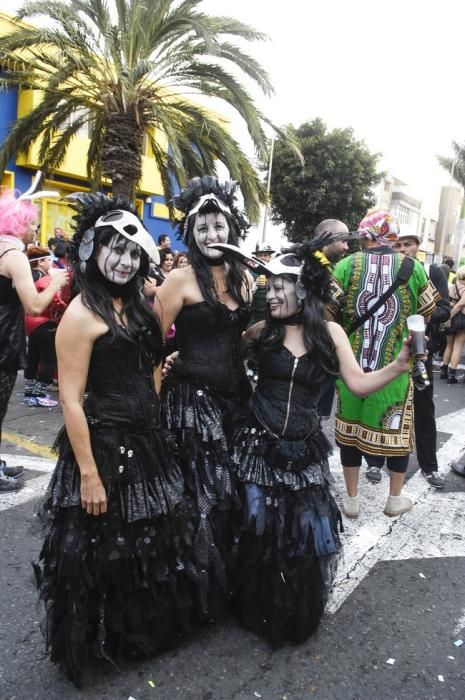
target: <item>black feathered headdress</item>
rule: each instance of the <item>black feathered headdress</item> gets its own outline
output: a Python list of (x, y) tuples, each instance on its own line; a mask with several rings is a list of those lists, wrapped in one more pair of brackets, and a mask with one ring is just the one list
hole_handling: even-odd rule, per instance
[(174, 197), (173, 205), (185, 215), (179, 223), (178, 235), (183, 240), (185, 236), (189, 217), (194, 214), (210, 208), (215, 209), (228, 215), (234, 220), (240, 237), (244, 237), (249, 227), (249, 223), (244, 213), (238, 206), (236, 194), (238, 183), (233, 181), (220, 182), (215, 176), (203, 176), (190, 179), (179, 194)]
[(332, 234), (326, 232), (306, 243), (294, 245), (284, 250), (278, 255), (266, 262), (248, 254), (236, 246), (228, 244), (210, 244), (211, 247), (221, 251), (225, 256), (238, 261), (245, 265), (257, 273), (268, 276), (275, 275), (290, 275), (296, 277), (296, 294), (303, 301), (308, 293), (317, 297), (325, 304), (330, 303), (333, 295), (332, 280), (328, 269), (315, 254), (332, 240)]
[(116, 209), (125, 209), (135, 214), (132, 204), (128, 201), (120, 197), (112, 198), (100, 192), (76, 192), (66, 196), (65, 198), (70, 207), (76, 212), (72, 217), (74, 234), (72, 240), (73, 244), (73, 248), (71, 252), (72, 260), (78, 266), (80, 262), (79, 253), (79, 249), (81, 245), (90, 245), (90, 240), (87, 244), (85, 236), (87, 232), (92, 230), (95, 223), (100, 217), (109, 212)]
[(70, 205), (77, 213), (73, 217), (75, 233), (73, 237), (75, 262), (79, 264), (83, 273), (86, 263), (93, 254), (95, 240), (100, 231), (111, 229), (140, 246), (154, 262), (159, 263), (159, 254), (153, 238), (145, 228), (130, 202), (121, 197), (111, 198), (102, 193), (81, 193), (77, 192), (67, 196)]
[(295, 246), (289, 250), (285, 251), (286, 255), (292, 253), (302, 261), (302, 265), (298, 279), (297, 285), (300, 291), (296, 289), (299, 298), (304, 298), (308, 293), (320, 299), (323, 304), (327, 304), (331, 303), (333, 296), (332, 278), (329, 269), (320, 260), (315, 254), (327, 243), (320, 240), (321, 236), (308, 242)]

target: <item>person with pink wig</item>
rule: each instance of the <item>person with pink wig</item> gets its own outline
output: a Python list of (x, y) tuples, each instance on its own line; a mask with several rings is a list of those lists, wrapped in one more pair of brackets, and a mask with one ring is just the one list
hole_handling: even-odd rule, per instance
[[(15, 383), (18, 370), (25, 367), (26, 347), (24, 323), (24, 311), (33, 316), (40, 314), (52, 301), (57, 291), (66, 284), (68, 274), (64, 271), (56, 271), (49, 286), (43, 291), (39, 293), (34, 284), (29, 261), (24, 252), (26, 246), (33, 241), (37, 226), (37, 210), (27, 194), (17, 197), (14, 191), (4, 190), (0, 195), (0, 445), (2, 424), (6, 413), (9, 400)], [(16, 491), (24, 484), (23, 466), (7, 466), (4, 460), (0, 460), (0, 492)]]

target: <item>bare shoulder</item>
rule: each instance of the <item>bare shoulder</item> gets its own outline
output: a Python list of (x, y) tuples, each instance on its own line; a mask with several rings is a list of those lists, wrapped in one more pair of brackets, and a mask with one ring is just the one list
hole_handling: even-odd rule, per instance
[(195, 273), (191, 265), (181, 268), (176, 268), (171, 271), (167, 279), (170, 280), (179, 285), (185, 284), (187, 282), (192, 279), (195, 279)]
[(333, 341), (336, 344), (340, 343), (340, 341), (347, 337), (342, 327), (337, 323), (333, 321), (326, 321), (327, 327)]
[(108, 331), (108, 326), (101, 317), (97, 316), (94, 312), (84, 305), (80, 293), (70, 303), (63, 316), (58, 329), (58, 334), (61, 330), (60, 336), (65, 333), (88, 340), (89, 339), (94, 340)]
[(172, 270), (158, 290), (157, 294), (166, 294), (166, 291), (175, 289), (179, 291), (185, 288), (190, 282), (190, 281), (195, 279), (195, 275), (190, 266), (183, 268), (176, 268)]
[(1, 259), (2, 267), (3, 269), (1, 273), (13, 278), (16, 271), (22, 271), (25, 269), (30, 270), (30, 265), (27, 256), (20, 250), (16, 248), (9, 249), (5, 247), (5, 250), (0, 250), (0, 253), (5, 252)]

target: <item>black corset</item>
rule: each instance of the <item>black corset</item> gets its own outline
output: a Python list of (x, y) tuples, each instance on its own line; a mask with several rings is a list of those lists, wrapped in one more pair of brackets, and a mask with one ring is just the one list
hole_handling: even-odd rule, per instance
[(88, 380), (89, 394), (84, 404), (85, 414), (99, 421), (114, 425), (125, 426), (134, 430), (144, 431), (154, 427), (158, 422), (159, 407), (158, 398), (154, 390), (153, 375), (153, 365), (141, 346), (129, 337), (119, 336), (114, 339), (109, 332), (95, 340), (90, 362)]
[(284, 345), (275, 350), (261, 354), (259, 365), (259, 377), (253, 400), (253, 409), (260, 422), (278, 436), (293, 440), (301, 439), (317, 430), (319, 423), (317, 407), (321, 386), (326, 376), (312, 359), (309, 352), (297, 359)]
[(244, 368), (241, 359), (241, 335), (247, 324), (250, 313), (249, 307), (240, 307), (232, 312), (224, 304), (217, 310), (212, 309), (205, 301), (183, 307), (176, 320), (176, 343), (179, 350), (179, 355), (172, 373), (187, 381), (204, 385), (221, 392), (235, 393), (244, 380)]

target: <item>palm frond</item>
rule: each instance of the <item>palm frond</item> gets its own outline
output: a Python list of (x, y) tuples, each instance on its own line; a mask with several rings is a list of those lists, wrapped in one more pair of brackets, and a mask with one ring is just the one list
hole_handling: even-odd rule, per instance
[[(189, 101), (186, 96), (200, 93), (217, 98), (232, 106), (244, 121), (260, 156), (266, 158), (268, 143), (263, 129), (268, 121), (256, 106), (242, 78), (255, 84), (267, 95), (272, 91), (268, 75), (254, 58), (242, 49), (242, 43), (265, 40), (264, 34), (233, 18), (210, 16), (200, 10), (201, 0), (42, 0), (26, 0), (18, 16), (25, 19), (41, 15), (49, 19), (46, 27), (30, 27), (20, 24), (0, 39), (0, 60), (5, 69), (0, 84), (42, 91), (43, 100), (30, 114), (15, 122), (0, 152), (3, 164), (19, 150), (26, 150), (40, 137), (40, 160), (52, 167), (61, 161), (69, 144), (87, 117), (78, 110), (87, 110), (92, 126), (87, 162), (88, 175), (94, 183), (114, 162), (120, 187), (122, 177), (128, 177), (128, 191), (134, 188), (129, 178), (139, 178), (140, 154), (131, 153), (131, 167), (116, 167), (115, 158), (107, 157), (109, 134), (114, 152), (124, 154), (124, 148), (117, 148), (117, 127), (120, 118), (126, 134), (138, 134), (131, 142), (136, 150), (144, 132), (148, 136), (167, 199), (172, 195), (175, 180), (180, 184), (193, 175), (215, 172), (217, 160), (223, 161), (233, 177), (240, 181), (249, 215), (253, 218), (258, 214), (258, 203), (265, 195), (260, 178), (224, 125), (207, 110)], [(154, 129), (163, 131), (169, 143), (168, 154), (156, 143)]]

